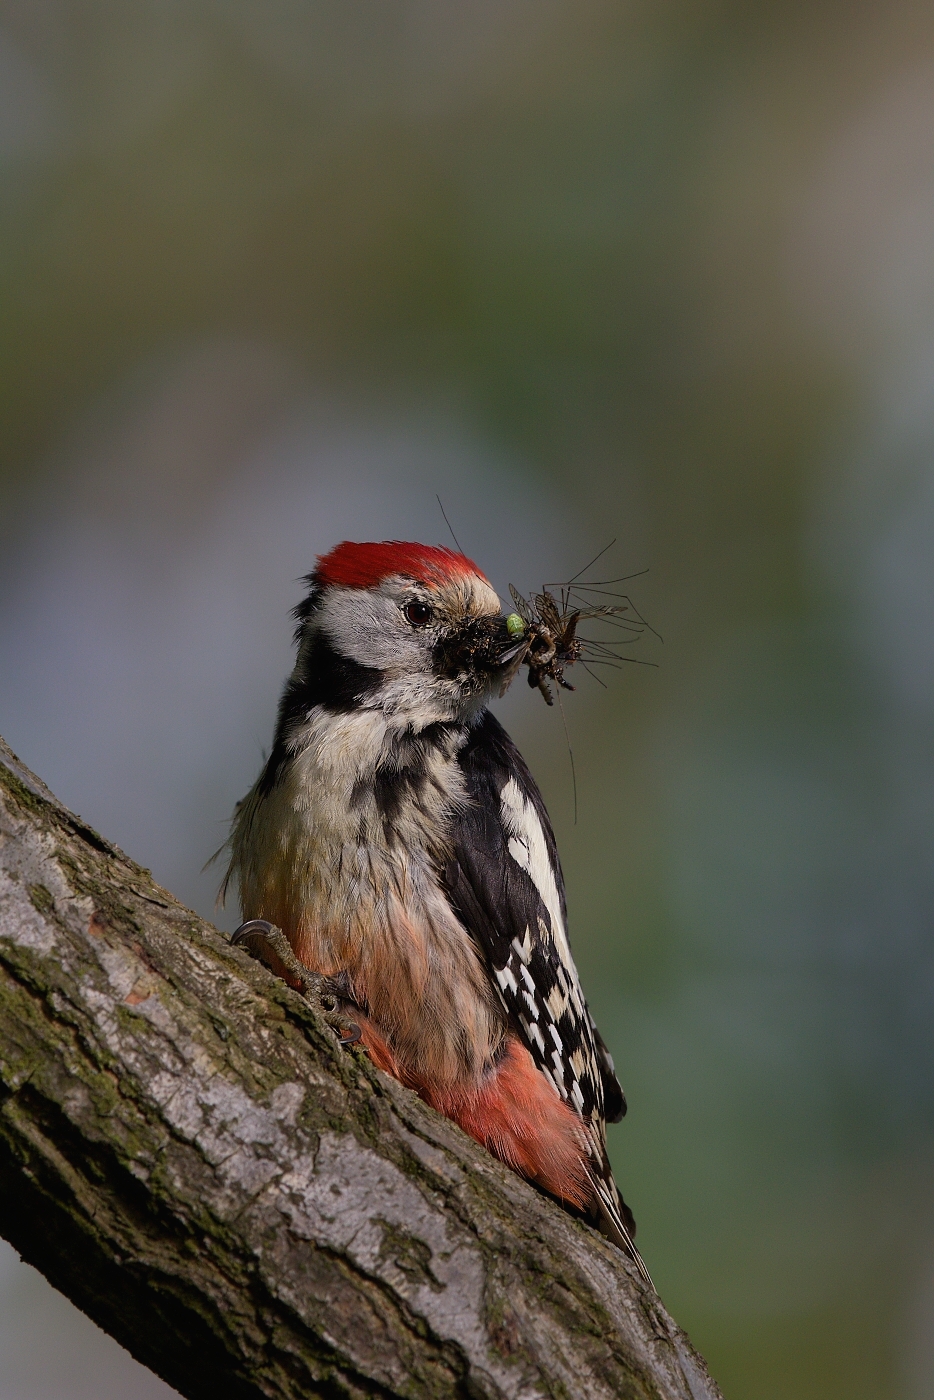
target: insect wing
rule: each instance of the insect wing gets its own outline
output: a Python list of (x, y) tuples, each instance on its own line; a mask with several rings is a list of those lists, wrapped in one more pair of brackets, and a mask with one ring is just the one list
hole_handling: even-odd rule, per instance
[(554, 635), (559, 634), (563, 629), (562, 617), (554, 597), (551, 593), (546, 591), (534, 596), (534, 603), (540, 623)]
[(531, 624), (534, 620), (534, 615), (531, 607), (529, 603), (516, 589), (511, 583), (509, 588), (516, 610), (527, 624)]

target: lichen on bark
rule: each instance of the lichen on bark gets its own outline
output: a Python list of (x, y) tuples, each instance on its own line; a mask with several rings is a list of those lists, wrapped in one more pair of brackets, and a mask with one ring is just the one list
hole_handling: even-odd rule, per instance
[(716, 1400), (718, 1393), (701, 1360), (626, 1258), (588, 1227), (571, 1219), (357, 1052), (342, 1050), (304, 1001), (152, 881), (151, 876), (61, 806), (0, 740), (0, 1234), (103, 1328), (190, 1400), (326, 1397), (572, 1397)]

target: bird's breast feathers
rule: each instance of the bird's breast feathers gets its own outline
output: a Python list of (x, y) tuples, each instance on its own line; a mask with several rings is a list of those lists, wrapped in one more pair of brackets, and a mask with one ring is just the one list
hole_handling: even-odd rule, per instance
[(323, 972), (345, 971), (379, 1022), (392, 1032), (393, 1044), (404, 1060), (407, 1053), (444, 1083), (477, 1079), (499, 1049), (506, 1023), (479, 951), (450, 905), (438, 877), (452, 812), (468, 800), (456, 756), (458, 734), (391, 735), (382, 716), (360, 712), (346, 715), (311, 714), (303, 733), (295, 735), (291, 760), (280, 766), (276, 783), (264, 793), (259, 782), (246, 801), (233, 843), (244, 917), (267, 918), (285, 931), (303, 962)]

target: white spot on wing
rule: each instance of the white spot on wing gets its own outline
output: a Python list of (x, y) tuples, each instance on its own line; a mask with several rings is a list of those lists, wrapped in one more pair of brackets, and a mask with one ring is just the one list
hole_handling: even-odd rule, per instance
[(524, 963), (528, 963), (531, 953), (531, 933), (527, 927), (524, 938), (521, 943), (517, 937), (512, 940), (512, 948), (518, 958)]
[(568, 998), (566, 993), (559, 985), (555, 985), (552, 989), (547, 998), (546, 1003), (555, 1021), (559, 1021), (567, 1008)]
[(555, 871), (550, 860), (544, 832), (541, 822), (534, 808), (525, 798), (515, 779), (511, 777), (503, 788), (500, 797), (503, 824), (509, 836), (508, 849), (513, 859), (528, 874), (536, 888), (549, 915), (552, 933), (561, 961), (569, 968), (574, 967), (564, 927)]
[(518, 991), (518, 985), (514, 974), (511, 968), (507, 965), (501, 969), (495, 971), (496, 980), (501, 989), (510, 991), (514, 996)]

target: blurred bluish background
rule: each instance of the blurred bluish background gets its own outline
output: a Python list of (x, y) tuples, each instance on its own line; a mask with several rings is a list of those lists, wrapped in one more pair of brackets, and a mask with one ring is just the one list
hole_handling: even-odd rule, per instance
[[(344, 537), (448, 540), (437, 492), (463, 545), (502, 589), (570, 576), (614, 536), (603, 578), (650, 567), (630, 588), (665, 640), (634, 651), (645, 661), (565, 699), (580, 788), (576, 826), (561, 718), (520, 686), (502, 708), (547, 795), (565, 862), (577, 961), (632, 1105), (611, 1143), (618, 1176), (639, 1220), (641, 1246), (666, 1302), (706, 1355), (729, 1400), (926, 1400), (934, 1389), (934, 9), (906, 0), (209, 0), (0, 0), (0, 732), (64, 800), (208, 916), (217, 875), (198, 873), (259, 766), (290, 657), (288, 611), (316, 554)], [(171, 1395), (0, 1244), (0, 1400), (142, 1400)]]

